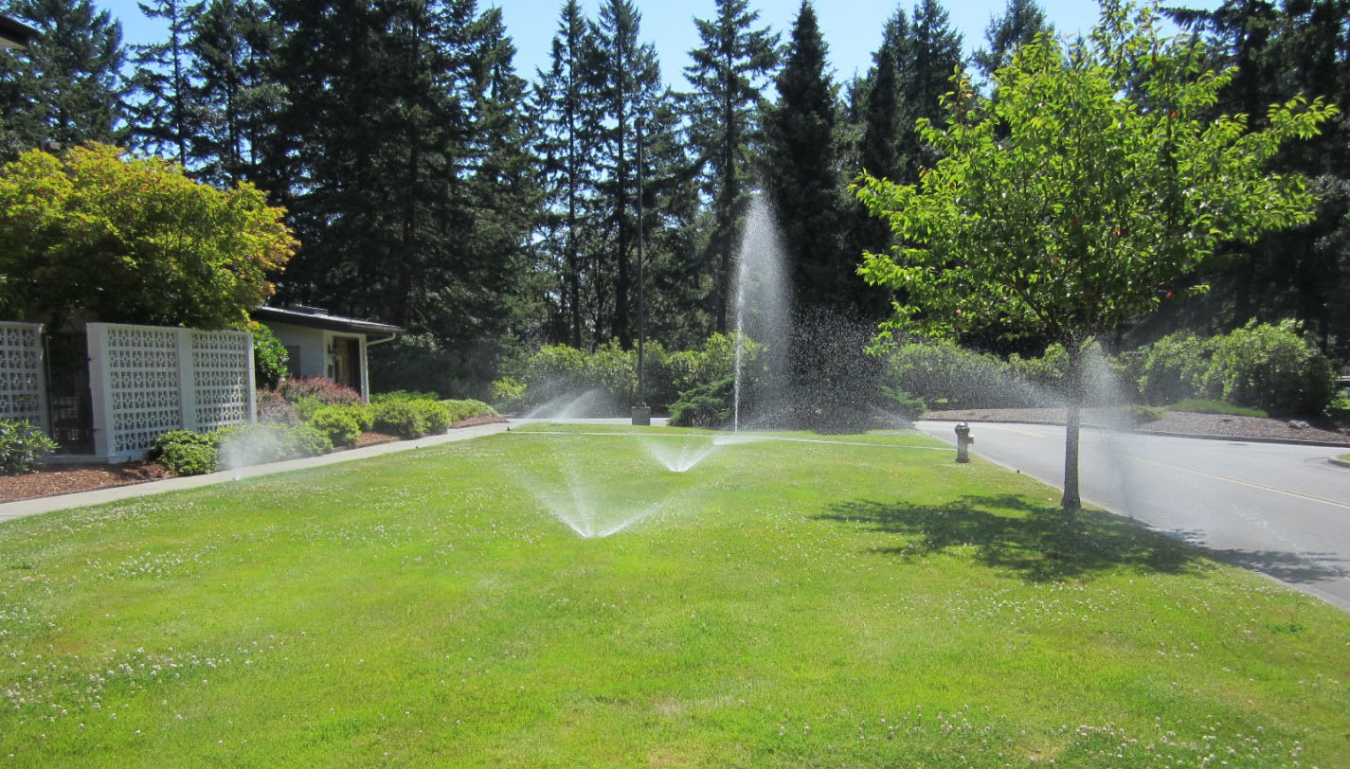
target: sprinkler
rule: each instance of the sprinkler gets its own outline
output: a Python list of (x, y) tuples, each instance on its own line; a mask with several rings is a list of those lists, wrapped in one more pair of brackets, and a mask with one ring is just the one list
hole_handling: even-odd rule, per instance
[(974, 438), (970, 436), (970, 428), (966, 423), (962, 422), (955, 425), (955, 431), (957, 439), (957, 452), (956, 463), (969, 463), (968, 449), (969, 445), (974, 443)]

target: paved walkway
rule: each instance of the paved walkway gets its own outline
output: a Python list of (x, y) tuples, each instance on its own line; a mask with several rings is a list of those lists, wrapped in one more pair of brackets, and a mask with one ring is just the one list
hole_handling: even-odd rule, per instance
[(172, 491), (199, 488), (244, 478), (249, 478), (364, 459), (387, 454), (418, 449), (485, 436), (506, 431), (507, 423), (494, 423), (454, 429), (446, 434), (408, 441), (398, 441), (314, 457), (286, 461), (203, 475), (179, 477), (170, 479), (0, 504), (0, 522), (53, 511), (113, 502)]

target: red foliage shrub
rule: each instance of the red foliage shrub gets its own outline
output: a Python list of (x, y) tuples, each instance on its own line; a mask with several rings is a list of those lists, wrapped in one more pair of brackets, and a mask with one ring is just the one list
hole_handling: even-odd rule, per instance
[(279, 385), (277, 391), (288, 403), (295, 403), (304, 397), (314, 397), (326, 405), (355, 405), (361, 402), (359, 393), (354, 389), (340, 385), (324, 377), (311, 377), (309, 378), (290, 378), (282, 381)]
[(258, 389), (255, 394), (257, 421), (264, 423), (279, 423), (291, 426), (299, 423), (300, 419), (298, 412), (279, 392), (266, 389)]

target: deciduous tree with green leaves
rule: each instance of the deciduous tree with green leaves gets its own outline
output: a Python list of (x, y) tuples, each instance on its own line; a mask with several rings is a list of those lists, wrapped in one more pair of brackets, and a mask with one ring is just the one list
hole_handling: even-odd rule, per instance
[(39, 150), (28, 151), (0, 171), (0, 263), (0, 317), (39, 320), (58, 325), (80, 311), (102, 321), (217, 328), (247, 326), (249, 310), (262, 304), (273, 290), (267, 274), (281, 271), (297, 245), (277, 208), (269, 207), (262, 192), (246, 182), (226, 192), (190, 180), (178, 164), (158, 159), (130, 159), (115, 147), (90, 143), (55, 155)]
[[(1081, 507), (1078, 486), (1079, 407), (1084, 353), (1097, 337), (1155, 308), (1168, 288), (1191, 280), (1219, 245), (1309, 220), (1313, 200), (1303, 177), (1268, 173), (1265, 166), (1288, 141), (1312, 137), (1335, 112), (1334, 106), (1300, 98), (1270, 107), (1264, 130), (1249, 132), (1246, 115), (1206, 116), (1234, 72), (1203, 71), (1204, 54), (1192, 38), (1162, 38), (1154, 10), (1108, 2), (1092, 35), (1066, 49), (1050, 35), (1040, 35), (994, 75), (995, 97), (981, 110), (968, 109), (974, 90), (968, 77), (956, 78), (945, 126), (921, 120), (922, 135), (942, 156), (915, 187), (862, 176), (853, 189), (874, 214), (888, 220), (901, 245), (884, 254), (867, 253), (861, 273), (868, 282), (899, 289), (908, 300), (883, 327), (880, 344), (905, 331), (941, 336), (990, 326), (1064, 345), (1071, 359), (1063, 508), (1069, 512)], [(1188, 291), (1199, 294), (1207, 287), (1196, 282)]]

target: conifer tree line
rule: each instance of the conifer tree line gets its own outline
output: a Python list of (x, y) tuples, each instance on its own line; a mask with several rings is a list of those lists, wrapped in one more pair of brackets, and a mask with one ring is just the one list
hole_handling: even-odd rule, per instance
[[(884, 250), (891, 235), (844, 191), (861, 170), (910, 184), (937, 159), (913, 129), (920, 117), (940, 122), (952, 72), (964, 68), (988, 77), (1034, 35), (1056, 30), (1036, 0), (1008, 0), (971, 56), (939, 0), (904, 0), (878, 26), (882, 37), (868, 72), (844, 81), (836, 76), (810, 0), (802, 1), (789, 30), (770, 30), (749, 0), (718, 0), (708, 18), (696, 18), (698, 44), (689, 52), (682, 82), (665, 83), (636, 0), (603, 0), (592, 14), (576, 0), (560, 0), (547, 66), (521, 72), (499, 8), (468, 0), (145, 0), (141, 12), (164, 21), (165, 38), (151, 45), (124, 46), (118, 21), (86, 0), (7, 0), (2, 11), (39, 29), (44, 37), (26, 53), (0, 52), (0, 156), (7, 161), (26, 149), (102, 141), (181, 162), (194, 177), (217, 186), (252, 181), (284, 208), (302, 247), (279, 282), (280, 299), (399, 324), (460, 372), (468, 390), (493, 378), (496, 361), (540, 343), (632, 347), (637, 335), (638, 241), (644, 243), (648, 335), (673, 349), (696, 346), (711, 333), (732, 330), (731, 285), (741, 220), (752, 195), (771, 201), (783, 232), (799, 311), (823, 310), (871, 322), (886, 316), (892, 298), (864, 284), (855, 273), (863, 250)], [(1142, 342), (1186, 324), (1211, 333), (1255, 319), (1299, 318), (1329, 351), (1350, 352), (1350, 137), (1341, 123), (1277, 161), (1314, 178), (1322, 199), (1315, 223), (1230, 252), (1211, 267), (1214, 291), (1201, 302), (1170, 305), (1132, 331)], [(1350, 3), (1345, 0), (1228, 0), (1215, 11), (1169, 9), (1176, 24), (1208, 43), (1209, 67), (1237, 67), (1239, 73), (1215, 113), (1247, 112), (1258, 125), (1269, 104), (1300, 94), (1329, 97), (1350, 112)], [(638, 222), (639, 173), (644, 215)]]

